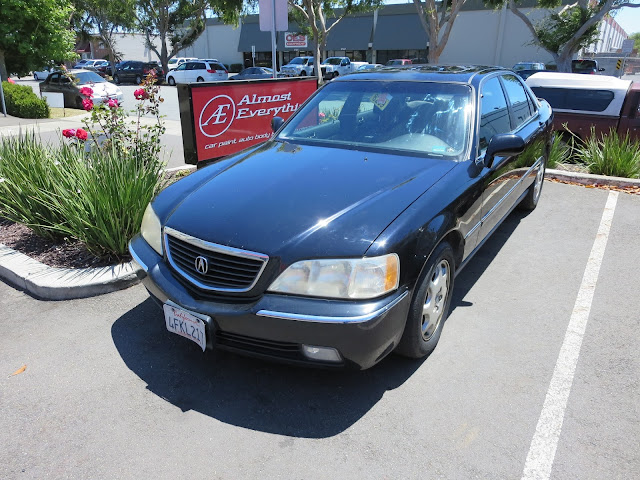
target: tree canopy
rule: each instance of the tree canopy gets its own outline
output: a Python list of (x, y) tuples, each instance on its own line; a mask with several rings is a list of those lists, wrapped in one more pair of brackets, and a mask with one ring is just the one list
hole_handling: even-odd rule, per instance
[(429, 38), (428, 62), (433, 64), (438, 62), (441, 55), (446, 45), (454, 23), (457, 16), (460, 10), (467, 0), (448, 0), (444, 1), (428, 0), (413, 0), (415, 5), (422, 25)]
[(507, 5), (511, 12), (521, 19), (532, 35), (536, 44), (548, 52), (555, 60), (559, 71), (571, 72), (571, 61), (580, 49), (592, 44), (597, 39), (599, 22), (609, 13), (624, 7), (640, 7), (640, 3), (636, 0), (578, 0), (573, 4), (565, 6), (558, 11), (562, 4), (562, 0), (538, 0), (537, 8), (551, 9), (549, 15), (535, 25), (520, 9), (520, 0), (484, 0), (487, 4), (495, 6)]
[(69, 23), (73, 8), (70, 0), (0, 0), (0, 74), (4, 80), (8, 74), (24, 75), (51, 62), (59, 62), (73, 59), (76, 55), (74, 51), (75, 35), (71, 28)]

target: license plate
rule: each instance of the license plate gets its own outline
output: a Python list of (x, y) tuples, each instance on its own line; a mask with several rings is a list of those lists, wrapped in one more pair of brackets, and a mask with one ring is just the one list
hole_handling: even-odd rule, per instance
[(201, 318), (181, 308), (164, 303), (163, 307), (167, 330), (171, 332), (182, 336), (198, 344), (204, 352), (206, 347), (205, 322)]

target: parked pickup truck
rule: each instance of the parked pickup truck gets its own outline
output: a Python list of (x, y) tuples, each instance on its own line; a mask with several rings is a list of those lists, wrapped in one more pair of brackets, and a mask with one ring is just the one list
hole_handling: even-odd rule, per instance
[(340, 75), (344, 75), (355, 71), (355, 66), (348, 57), (328, 57), (321, 65), (322, 75), (324, 79), (331, 79)]
[(279, 72), (281, 76), (288, 77), (306, 76), (310, 76), (314, 75), (314, 58), (311, 56), (294, 57), (288, 64), (282, 66)]
[(631, 138), (640, 139), (640, 83), (601, 75), (589, 75), (549, 72), (541, 72), (528, 77), (526, 82), (537, 97), (545, 99), (552, 107), (554, 112), (553, 129), (566, 135), (565, 124), (568, 130), (583, 140), (589, 137), (593, 128), (598, 136), (613, 129), (623, 136), (628, 132)]

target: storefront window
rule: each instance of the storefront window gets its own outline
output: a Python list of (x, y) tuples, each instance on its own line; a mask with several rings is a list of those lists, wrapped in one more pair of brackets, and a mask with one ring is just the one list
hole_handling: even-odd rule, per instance
[(426, 63), (427, 59), (428, 49), (422, 50), (377, 50), (377, 63), (384, 64), (388, 61), (394, 59), (419, 59), (417, 63)]

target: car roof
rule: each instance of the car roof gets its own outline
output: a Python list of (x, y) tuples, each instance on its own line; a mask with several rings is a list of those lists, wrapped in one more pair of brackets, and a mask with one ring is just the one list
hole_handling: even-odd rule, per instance
[(626, 92), (631, 84), (632, 80), (623, 80), (615, 77), (602, 75), (586, 75), (574, 73), (541, 72), (533, 75), (527, 79), (526, 83), (531, 87), (567, 88), (586, 89), (603, 89), (621, 91)]
[(341, 76), (336, 78), (331, 82), (342, 81), (365, 80), (372, 80), (387, 81), (391, 80), (400, 81), (424, 81), (455, 82), (473, 84), (477, 84), (482, 77), (490, 73), (497, 72), (510, 73), (515, 75), (515, 73), (507, 69), (493, 66), (459, 66), (437, 65), (407, 65), (405, 66), (383, 66), (376, 69), (369, 70), (357, 71), (349, 75)]

